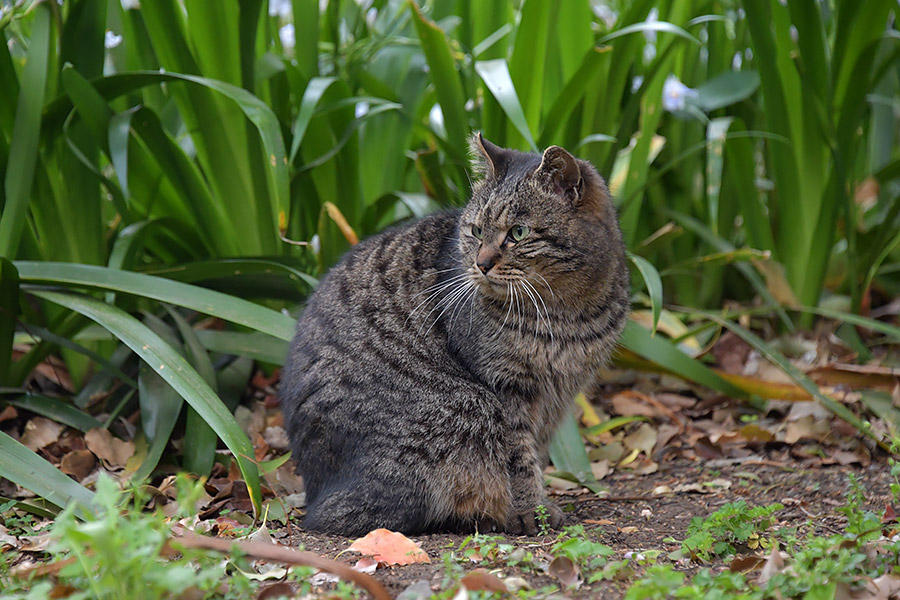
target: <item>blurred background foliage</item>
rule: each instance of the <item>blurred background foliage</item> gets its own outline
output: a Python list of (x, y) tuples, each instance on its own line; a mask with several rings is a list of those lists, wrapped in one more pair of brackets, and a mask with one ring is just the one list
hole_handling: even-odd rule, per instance
[[(866, 319), (872, 308), (889, 304), (900, 292), (900, 152), (898, 148), (900, 36), (895, 23), (898, 4), (887, 0), (700, 0), (495, 0), (143, 0), (0, 1), (0, 300), (0, 383), (3, 401), (83, 430), (106, 426), (138, 407), (147, 450), (136, 474), (152, 474), (179, 422), (188, 427), (180, 464), (196, 473), (209, 473), (219, 438), (231, 449), (257, 502), (258, 472), (251, 445), (231, 416), (256, 362), (270, 368), (281, 363), (297, 311), (321, 275), (356, 241), (393, 223), (464, 203), (469, 191), (466, 137), (477, 129), (499, 145), (535, 151), (556, 143), (593, 162), (611, 183), (634, 266), (635, 313), (622, 352), (736, 397), (760, 395), (752, 386), (724, 379), (700, 361), (703, 344), (727, 326), (776, 363), (783, 358), (746, 329), (751, 314), (781, 332), (810, 327), (816, 312), (849, 320), (837, 333), (865, 360), (872, 355), (853, 325), (873, 327), (896, 342), (900, 329)], [(59, 504), (82, 493), (79, 486), (0, 432), (1, 474)], [(579, 478), (589, 477), (574, 420), (554, 446), (554, 461)], [(53, 393), (35, 384), (35, 369), (58, 355), (72, 385)], [(787, 375), (825, 403), (814, 384), (786, 366)]]

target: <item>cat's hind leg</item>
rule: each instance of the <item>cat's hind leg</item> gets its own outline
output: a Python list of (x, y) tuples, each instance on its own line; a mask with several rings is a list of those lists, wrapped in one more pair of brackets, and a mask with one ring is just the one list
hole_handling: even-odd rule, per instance
[(383, 528), (408, 534), (420, 533), (427, 528), (427, 514), (424, 499), (408, 489), (409, 481), (374, 481), (370, 479), (355, 479), (350, 481), (346, 480), (324, 487), (309, 506), (303, 524), (305, 529), (353, 537), (361, 536), (375, 529)]

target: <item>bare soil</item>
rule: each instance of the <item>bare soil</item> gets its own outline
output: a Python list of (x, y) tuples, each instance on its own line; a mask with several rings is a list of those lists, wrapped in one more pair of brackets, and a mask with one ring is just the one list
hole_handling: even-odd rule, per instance
[[(743, 499), (750, 506), (763, 506), (778, 502), (785, 507), (775, 514), (778, 528), (792, 528), (803, 534), (811, 529), (820, 535), (832, 535), (842, 531), (846, 519), (835, 509), (845, 504), (849, 472), (858, 477), (867, 493), (867, 508), (881, 512), (890, 501), (889, 474), (885, 463), (875, 460), (868, 466), (805, 466), (797, 461), (776, 461), (764, 458), (710, 460), (705, 461), (675, 457), (661, 460), (657, 472), (647, 475), (613, 473), (602, 481), (610, 496), (602, 498), (583, 490), (553, 497), (568, 512), (568, 525), (583, 524), (591, 539), (612, 547), (616, 554), (610, 560), (621, 560), (628, 554), (657, 550), (665, 554), (678, 549), (692, 517), (707, 517), (727, 503)], [(549, 595), (578, 598), (621, 598), (633, 580), (586, 582), (577, 589), (563, 589), (558, 580), (539, 568), (551, 559), (550, 548), (557, 540), (558, 531), (544, 536), (528, 537), (506, 537), (505, 542), (533, 553), (536, 557), (531, 568), (508, 567), (504, 559), (476, 562), (455, 560), (466, 571), (483, 568), (501, 578), (522, 577), (534, 590), (556, 585), (558, 592)], [(426, 581), (432, 591), (447, 590), (460, 573), (450, 574), (442, 557), (460, 546), (467, 536), (439, 534), (413, 537), (431, 557), (432, 563), (380, 568), (373, 574), (395, 597), (414, 584), (422, 590)], [(342, 553), (353, 541), (343, 537), (317, 534), (294, 528), (282, 541), (353, 565), (360, 556), (354, 553)], [(727, 569), (729, 564), (723, 562), (705, 565), (690, 564), (680, 567), (690, 572), (704, 565), (718, 570)], [(707, 492), (667, 492), (685, 484), (700, 484), (699, 488)]]

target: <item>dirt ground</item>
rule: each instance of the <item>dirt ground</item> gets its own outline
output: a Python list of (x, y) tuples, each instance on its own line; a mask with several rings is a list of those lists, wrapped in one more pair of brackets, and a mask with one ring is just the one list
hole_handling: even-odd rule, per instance
[[(629, 554), (657, 550), (666, 554), (677, 549), (693, 516), (707, 517), (725, 504), (743, 499), (750, 506), (785, 505), (775, 516), (777, 528), (795, 528), (804, 533), (811, 527), (819, 535), (832, 535), (842, 531), (846, 519), (835, 509), (845, 504), (849, 473), (855, 474), (864, 484), (867, 508), (882, 511), (890, 499), (888, 468), (883, 462), (873, 461), (868, 467), (816, 465), (810, 469), (797, 462), (774, 461), (761, 457), (699, 461), (675, 457), (660, 462), (657, 472), (647, 475), (613, 473), (601, 482), (610, 494), (605, 498), (580, 490), (553, 497), (568, 512), (568, 525), (583, 524), (592, 540), (608, 545), (616, 551), (611, 560), (621, 560)], [(467, 536), (455, 535), (425, 535), (412, 538), (430, 555), (432, 563), (378, 568), (374, 575), (394, 597), (409, 591), (402, 598), (419, 598), (415, 591), (448, 590), (448, 569), (441, 557), (460, 546)], [(283, 541), (352, 565), (360, 557), (353, 552), (343, 553), (353, 540), (294, 529)], [(492, 562), (453, 561), (467, 571), (483, 568), (503, 579), (520, 576), (535, 590), (561, 584), (549, 574), (510, 568), (503, 559)], [(601, 581), (549, 594), (574, 598), (621, 598), (634, 578), (622, 581)], [(534, 553), (536, 566), (556, 541), (558, 531), (545, 536), (529, 537), (507, 537), (505, 542)], [(729, 568), (725, 563), (707, 565), (716, 570)], [(689, 572), (701, 565), (689, 564), (682, 567)], [(547, 553), (544, 564), (552, 558)]]

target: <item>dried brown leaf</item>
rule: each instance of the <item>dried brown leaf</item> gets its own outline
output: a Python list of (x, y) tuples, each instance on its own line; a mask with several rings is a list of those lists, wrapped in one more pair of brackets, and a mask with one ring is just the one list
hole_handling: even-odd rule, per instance
[(657, 432), (655, 428), (648, 423), (642, 423), (635, 431), (628, 435), (623, 440), (624, 446), (629, 449), (642, 451), (649, 454), (657, 443)]
[(91, 473), (96, 463), (96, 456), (89, 450), (73, 450), (62, 457), (60, 464), (60, 470), (67, 475), (72, 475), (77, 481), (81, 481)]
[(658, 415), (658, 411), (653, 405), (648, 396), (642, 393), (632, 390), (625, 390), (612, 397), (611, 402), (616, 413), (622, 416), (639, 416), (654, 417)]
[(566, 588), (576, 588), (580, 586), (582, 582), (578, 568), (572, 560), (564, 556), (556, 556), (548, 567), (548, 572), (559, 580), (562, 585)]
[(469, 591), (486, 591), (504, 593), (508, 591), (506, 585), (496, 576), (483, 569), (476, 569), (461, 579), (461, 584)]
[(31, 450), (35, 452), (57, 441), (64, 430), (65, 426), (44, 417), (34, 417), (27, 422), (21, 439), (21, 443)]
[(84, 439), (89, 450), (102, 460), (112, 467), (124, 467), (128, 460), (135, 453), (135, 447), (133, 442), (122, 440), (113, 436), (107, 429), (100, 428), (96, 428), (85, 433)]
[(257, 597), (257, 600), (268, 600), (282, 597), (293, 598), (296, 594), (291, 584), (284, 582), (279, 582), (267, 586), (261, 589)]

